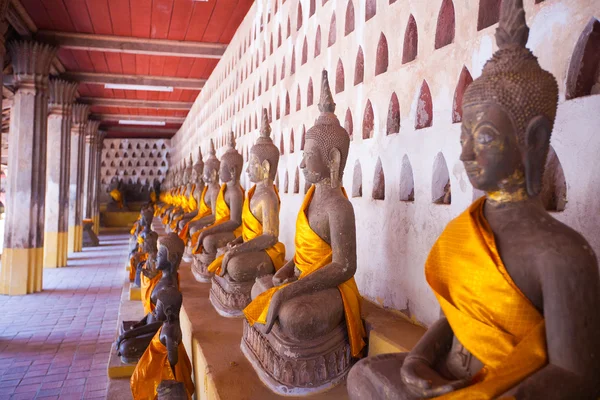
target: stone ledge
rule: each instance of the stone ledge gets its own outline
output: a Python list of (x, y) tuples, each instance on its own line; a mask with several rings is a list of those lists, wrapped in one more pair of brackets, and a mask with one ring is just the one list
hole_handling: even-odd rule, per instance
[(364, 319), (369, 340), (369, 356), (398, 352), (406, 352), (410, 351), (426, 331), (424, 327), (414, 324), (403, 317), (392, 311), (384, 309), (369, 301), (363, 299), (362, 306), (362, 314)]

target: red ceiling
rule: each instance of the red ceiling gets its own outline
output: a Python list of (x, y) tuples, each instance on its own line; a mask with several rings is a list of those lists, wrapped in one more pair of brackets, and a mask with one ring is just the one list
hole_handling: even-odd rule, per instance
[[(211, 0), (207, 1), (179, 0), (20, 0), (39, 29), (68, 32), (138, 37), (142, 38), (196, 41), (228, 44), (254, 0)], [(68, 71), (137, 75), (172, 76), (178, 77), (208, 79), (219, 60), (196, 58), (142, 55), (61, 49), (58, 54), (60, 60)], [(128, 91), (104, 89), (103, 85), (81, 84), (78, 89), (81, 96), (88, 97), (123, 98), (145, 100), (194, 101), (200, 91), (175, 89), (171, 92)], [(187, 111), (135, 109), (108, 107), (93, 107), (95, 113), (123, 113), (145, 115), (186, 115)]]

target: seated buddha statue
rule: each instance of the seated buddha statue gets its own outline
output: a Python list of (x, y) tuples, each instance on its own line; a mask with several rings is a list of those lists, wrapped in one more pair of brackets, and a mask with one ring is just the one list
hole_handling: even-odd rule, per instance
[(196, 209), (197, 205), (195, 198), (193, 197), (196, 186), (194, 178), (194, 168), (192, 156), (190, 155), (189, 165), (184, 168), (183, 181), (183, 185), (181, 193), (181, 203), (178, 209), (177, 209), (172, 212), (169, 226), (171, 231), (179, 233), (179, 223), (185, 215)]
[(185, 158), (182, 163), (182, 166), (178, 173), (177, 186), (173, 200), (173, 206), (167, 212), (163, 222), (165, 225), (166, 231), (169, 232), (173, 231), (172, 227), (172, 223), (174, 216), (182, 212), (185, 206), (186, 207), (187, 200), (185, 197), (185, 193), (187, 189), (187, 185), (188, 177), (191, 171), (191, 165), (188, 170)]
[(251, 290), (256, 278), (268, 274), (272, 274), (284, 265), (285, 259), (285, 246), (278, 241), (279, 229), (279, 213), (280, 199), (274, 181), (279, 160), (279, 150), (273, 143), (270, 137), (271, 129), (269, 125), (267, 110), (263, 109), (261, 134), (257, 141), (250, 151), (248, 170), (249, 180), (256, 184), (249, 191), (242, 208), (242, 235), (228, 244), (226, 252), (209, 265), (208, 272), (217, 274), (213, 277), (210, 299), (216, 310), (225, 317), (243, 316), (242, 310), (251, 302)]
[[(177, 230), (179, 234), (182, 231), (189, 221), (195, 218), (198, 214), (198, 212), (202, 205), (205, 184), (202, 178), (204, 167), (204, 163), (202, 159), (202, 154), (200, 148), (198, 150), (198, 158), (197, 162), (193, 164), (190, 180), (191, 186), (188, 196), (188, 205), (189, 211), (180, 217), (177, 224)], [(181, 239), (186, 243), (188, 234), (186, 232)]]
[(589, 244), (579, 233), (557, 220), (546, 211), (539, 197), (558, 101), (558, 87), (554, 76), (541, 68), (535, 56), (525, 47), (529, 33), (521, 0), (503, 0), (496, 36), (498, 50), (485, 65), (481, 75), (464, 92), (460, 159), (473, 186), (486, 193), (447, 226), (432, 248), (425, 265), (425, 276), (441, 307), (441, 318), (433, 324), (410, 352), (374, 356), (357, 363), (348, 376), (348, 391), (350, 399), (416, 399), (436, 397), (442, 399), (595, 399), (600, 395), (598, 373), (600, 369), (600, 281), (596, 257)]
[(130, 386), (134, 400), (143, 400), (154, 399), (158, 397), (157, 390), (162, 381), (176, 381), (184, 383), (187, 399), (191, 400), (195, 390), (192, 378), (192, 366), (183, 344), (179, 316), (182, 303), (182, 295), (172, 286), (158, 292), (157, 308), (163, 315), (162, 321), (154, 323), (159, 325), (138, 362), (130, 379)]
[(217, 250), (225, 246), (230, 242), (240, 236), (242, 231), (242, 208), (244, 200), (244, 191), (239, 183), (243, 165), (243, 158), (235, 148), (235, 135), (231, 132), (228, 143), (228, 147), (221, 159), (219, 175), (223, 183), (218, 194), (215, 204), (215, 223), (195, 232), (192, 237), (192, 246), (194, 257), (192, 268), (195, 278), (200, 282), (210, 282), (213, 274), (208, 272), (207, 268), (217, 255)]
[(216, 156), (216, 152), (213, 140), (211, 138), (210, 143), (209, 156), (204, 165), (204, 169), (202, 175), (202, 179), (205, 184), (202, 194), (200, 198), (200, 203), (198, 213), (180, 232), (180, 236), (185, 243), (188, 243), (196, 232), (214, 223), (215, 221), (216, 202), (220, 191), (219, 178), (220, 162)]
[[(135, 363), (141, 356), (157, 331), (165, 319), (164, 311), (158, 305), (158, 299), (161, 292), (166, 290), (174, 297), (180, 296), (178, 285), (178, 269), (183, 251), (183, 243), (176, 234), (171, 233), (158, 239), (158, 250), (155, 265), (146, 265), (141, 272), (140, 276), (142, 280), (142, 292), (144, 292), (144, 278), (147, 273), (153, 273), (152, 284), (146, 288), (147, 298), (143, 299), (145, 315), (141, 321), (123, 321), (119, 329), (120, 334), (116, 344), (118, 353), (124, 363)], [(156, 273), (151, 269), (155, 267)]]
[(135, 266), (135, 277), (133, 285), (137, 287), (141, 287), (141, 277), (142, 271), (146, 271), (145, 274), (148, 278), (149, 271), (155, 274), (157, 273), (156, 265), (156, 261), (158, 250), (157, 244), (158, 242), (158, 233), (151, 231), (143, 236), (143, 241), (141, 245), (141, 252), (136, 253), (138, 260), (132, 265)]
[(182, 172), (178, 167), (175, 167), (173, 174), (171, 185), (171, 188), (169, 192), (168, 205), (162, 210), (161, 215), (162, 221), (164, 225), (168, 225), (171, 213), (178, 206), (180, 185)]
[(335, 106), (330, 90), (326, 71), (323, 71), (321, 94), (319, 105), (320, 115), (306, 134), (305, 151), (300, 165), (307, 181), (312, 185), (306, 195), (297, 218), (295, 240), (296, 251), (294, 257), (273, 275), (258, 278), (252, 290), (252, 301), (243, 311), (246, 317), (241, 347), (264, 383), (275, 392), (288, 395), (307, 394), (327, 389), (344, 380), (354, 358), (361, 357), (365, 334), (360, 314), (360, 295), (353, 277), (356, 271), (356, 228), (353, 208), (341, 185), (351, 140), (334, 113)]
[(154, 215), (154, 210), (150, 207), (145, 207), (140, 211), (141, 217), (135, 232), (130, 236), (129, 249), (129, 261), (128, 265), (130, 282), (134, 282), (136, 271), (137, 264), (147, 259), (147, 254), (143, 251), (142, 247), (145, 237), (152, 231), (151, 226)]

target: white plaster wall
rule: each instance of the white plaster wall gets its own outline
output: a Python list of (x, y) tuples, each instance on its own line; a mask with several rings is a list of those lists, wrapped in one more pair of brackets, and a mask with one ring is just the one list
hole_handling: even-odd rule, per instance
[[(456, 27), (454, 43), (434, 51), (434, 42), (438, 13), (442, 1), (398, 0), (390, 5), (388, 0), (377, 0), (377, 15), (365, 23), (365, 1), (354, 1), (356, 30), (344, 37), (347, 0), (316, 0), (316, 14), (309, 17), (309, 0), (302, 0), (303, 22), (301, 29), (296, 31), (298, 0), (286, 0), (278, 9), (254, 40), (254, 28), (260, 25), (262, 16), (274, 8), (273, 2), (258, 1), (252, 7), (178, 133), (172, 140), (174, 166), (201, 145), (206, 155), (209, 137), (215, 139), (221, 155), (226, 134), (233, 129), (238, 137), (236, 146), (244, 155), (258, 135), (253, 122), (262, 107), (272, 106), (274, 143), (279, 146), (280, 134), (284, 134), (285, 154), (280, 160), (279, 181), (283, 189), (285, 170), (289, 175), (289, 193), (281, 193), (281, 237), (291, 258), (296, 216), (303, 198), (304, 178), (300, 175), (300, 194), (292, 194), (295, 170), (301, 159), (300, 147), (302, 127), (310, 128), (316, 119), (322, 69), (327, 69), (333, 91), (337, 63), (341, 58), (345, 72), (345, 91), (333, 95), (337, 105), (336, 113), (343, 125), (347, 108), (352, 112), (354, 133), (344, 179), (345, 187), (351, 192), (353, 170), (356, 160), (360, 160), (363, 177), (363, 197), (352, 199), (356, 215), (358, 258), (357, 282), (362, 295), (384, 306), (401, 310), (426, 326), (437, 318), (439, 308), (424, 278), (423, 266), (431, 246), (449, 221), (465, 209), (473, 200), (473, 191), (459, 159), (460, 124), (452, 124), (452, 105), (456, 84), (464, 65), (475, 79), (495, 49), (494, 34), (497, 24), (477, 32), (478, 0), (454, 0)], [(566, 176), (568, 203), (565, 211), (555, 216), (583, 233), (599, 254), (600, 240), (598, 218), (600, 206), (600, 167), (596, 161), (600, 143), (600, 96), (564, 101), (564, 88), (571, 54), (582, 29), (592, 16), (600, 17), (595, 0), (548, 0), (536, 5), (533, 0), (525, 0), (527, 19), (531, 29), (529, 46), (538, 57), (542, 66), (556, 76), (560, 89), (561, 102), (552, 140), (552, 144), (562, 164)], [(447, 163), (452, 189), (452, 205), (432, 205), (432, 178), (434, 159), (440, 151)], [(419, 130), (414, 129), (418, 95), (423, 80), (427, 81), (433, 100), (433, 126)], [(410, 14), (416, 19), (419, 35), (418, 56), (414, 62), (401, 65), (404, 33)], [(415, 202), (399, 202), (400, 169), (405, 153), (411, 161), (415, 186)], [(400, 102), (401, 127), (399, 133), (386, 136), (388, 106), (393, 91)], [(388, 38), (389, 65), (386, 73), (375, 76), (375, 55), (381, 32)], [(385, 200), (371, 200), (373, 176), (378, 157), (382, 162), (385, 178)], [(362, 120), (367, 99), (372, 102), (375, 120), (374, 138), (362, 140)], [(362, 47), (365, 56), (364, 83), (354, 86), (354, 65), (358, 46)], [(333, 46), (327, 47), (332, 12), (336, 13), (337, 39)], [(306, 93), (309, 77), (314, 84), (314, 104), (306, 107)], [(321, 55), (314, 59), (315, 33), (319, 25), (321, 30)], [(301, 50), (306, 35), (308, 44), (308, 63), (301, 65)], [(250, 71), (258, 52), (260, 56), (259, 68), (240, 79), (240, 71)], [(296, 73), (290, 76), (292, 47), (296, 52)], [(284, 117), (285, 94), (289, 92), (291, 113)], [(296, 113), (297, 86), (301, 89), (302, 109)], [(252, 99), (253, 88), (257, 89), (259, 78), (262, 82), (262, 94)], [(295, 152), (290, 154), (290, 130), (295, 134)], [(281, 24), (283, 44), (277, 49), (277, 31)], [(281, 103), (281, 119), (275, 119), (277, 98)], [(268, 55), (271, 33), (275, 42), (273, 55)], [(282, 60), (285, 56), (285, 80), (280, 80)], [(276, 86), (272, 86), (273, 66), (277, 68)], [(288, 16), (291, 21), (291, 36), (286, 38)], [(267, 52), (266, 61), (262, 60), (263, 41)], [(265, 91), (265, 76), (269, 73), (269, 89)], [(253, 129), (246, 126), (250, 117)]]

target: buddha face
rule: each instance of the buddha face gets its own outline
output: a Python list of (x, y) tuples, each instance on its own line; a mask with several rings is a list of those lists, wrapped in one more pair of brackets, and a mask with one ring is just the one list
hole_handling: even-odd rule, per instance
[(210, 184), (215, 182), (217, 178), (217, 170), (214, 168), (205, 168), (204, 171), (203, 175), (203, 179), (206, 184)]
[(503, 189), (519, 187), (524, 185), (524, 166), (520, 148), (515, 133), (514, 125), (509, 115), (498, 105), (490, 103), (468, 106), (463, 109), (463, 118), (461, 136), (461, 142), (462, 150), (460, 158), (464, 165), (467, 174), (470, 181), (475, 188), (488, 192), (494, 192)]
[(258, 156), (254, 153), (250, 153), (249, 158), (247, 170), (248, 176), (251, 182), (257, 183), (262, 181), (268, 177), (269, 171), (265, 169), (265, 167)]
[(171, 263), (169, 260), (168, 253), (168, 249), (164, 246), (159, 246), (157, 255), (156, 264), (156, 268), (159, 270), (167, 270), (171, 268)]
[(191, 175), (190, 179), (190, 183), (192, 183), (197, 182), (198, 178), (198, 174), (195, 169), (193, 169)]
[(320, 183), (324, 179), (329, 177), (330, 173), (328, 165), (317, 142), (312, 139), (307, 139), (305, 143), (305, 148), (300, 166), (305, 176), (306, 181), (312, 184)]
[(229, 182), (233, 180), (234, 174), (231, 167), (229, 166), (227, 162), (221, 162), (220, 170), (219, 174), (222, 181), (223, 182)]

